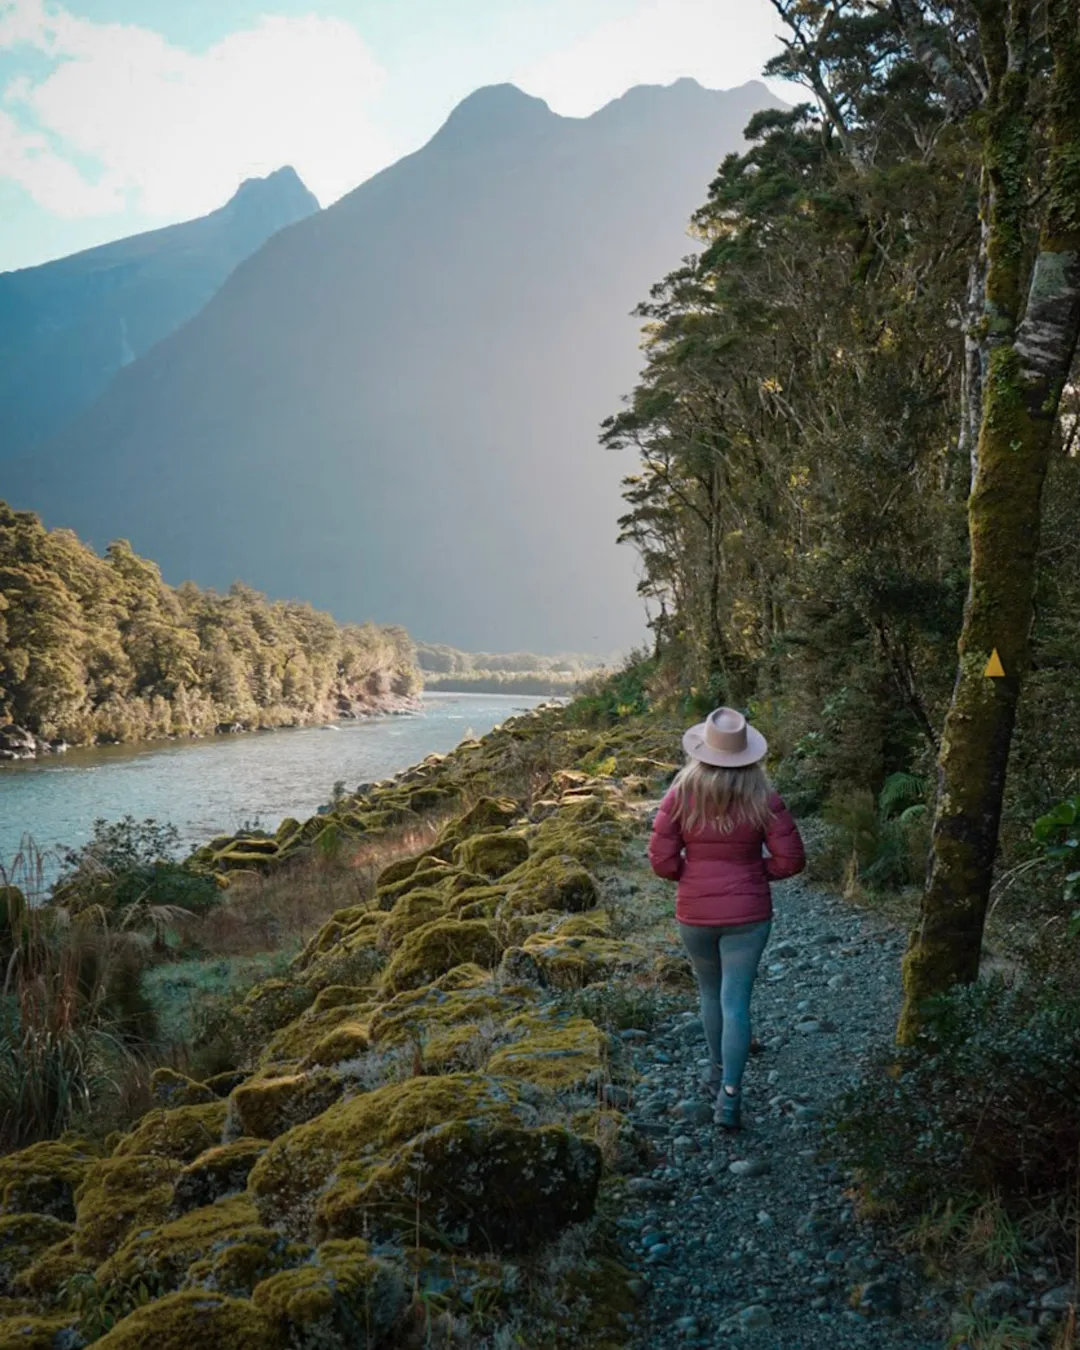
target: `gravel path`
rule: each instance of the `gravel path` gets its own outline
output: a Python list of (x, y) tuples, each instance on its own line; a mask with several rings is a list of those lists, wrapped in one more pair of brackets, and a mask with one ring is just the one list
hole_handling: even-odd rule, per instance
[(635, 1348), (739, 1346), (752, 1350), (805, 1350), (821, 1346), (883, 1350), (930, 1350), (943, 1344), (950, 1310), (919, 1275), (917, 1259), (889, 1249), (883, 1234), (856, 1218), (846, 1190), (851, 1178), (818, 1158), (823, 1107), (853, 1079), (872, 1048), (891, 1041), (899, 1006), (902, 933), (875, 914), (860, 910), (798, 877), (773, 887), (776, 918), (754, 992), (753, 1026), (764, 1050), (751, 1058), (743, 1085), (743, 1131), (728, 1135), (712, 1123), (712, 1097), (700, 1084), (708, 1062), (697, 1008), (677, 1013), (645, 1032), (631, 1029), (621, 1034), (638, 1075), (630, 1115), (655, 1146), (658, 1167), (628, 1180), (618, 1222), (625, 1259), (642, 1281), (642, 1307)]

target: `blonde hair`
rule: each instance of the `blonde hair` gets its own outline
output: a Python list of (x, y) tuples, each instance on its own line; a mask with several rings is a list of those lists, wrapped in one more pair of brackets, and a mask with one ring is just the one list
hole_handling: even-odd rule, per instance
[(674, 792), (673, 813), (683, 831), (690, 832), (710, 826), (726, 834), (738, 823), (748, 823), (765, 830), (773, 815), (769, 803), (771, 785), (761, 762), (740, 767), (713, 766), (690, 757), (674, 779), (672, 786)]

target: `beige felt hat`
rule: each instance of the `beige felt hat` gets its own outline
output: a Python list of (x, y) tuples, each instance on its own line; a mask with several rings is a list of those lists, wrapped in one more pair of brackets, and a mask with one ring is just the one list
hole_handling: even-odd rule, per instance
[(746, 722), (746, 718), (735, 709), (722, 707), (711, 712), (706, 720), (691, 727), (684, 734), (682, 744), (687, 754), (710, 765), (728, 767), (742, 767), (758, 762), (766, 755), (768, 747), (765, 738)]

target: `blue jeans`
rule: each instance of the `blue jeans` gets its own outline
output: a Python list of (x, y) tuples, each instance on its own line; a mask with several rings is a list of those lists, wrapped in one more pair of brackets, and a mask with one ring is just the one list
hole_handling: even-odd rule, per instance
[(759, 962), (771, 931), (772, 920), (746, 924), (722, 926), (678, 925), (682, 940), (693, 966), (699, 989), (702, 1023), (711, 1061), (710, 1082), (718, 1088), (721, 1084), (738, 1089), (747, 1063), (751, 1038), (750, 1011), (751, 993)]

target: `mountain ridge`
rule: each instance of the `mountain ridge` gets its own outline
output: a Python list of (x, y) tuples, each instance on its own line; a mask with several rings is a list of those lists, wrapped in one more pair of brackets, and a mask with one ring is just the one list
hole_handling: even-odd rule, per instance
[[(724, 154), (742, 145), (741, 129), (754, 111), (779, 102), (757, 81), (731, 92), (655, 85), (601, 117), (563, 118), (519, 90), (476, 91), (465, 115), (481, 124), (465, 137), (460, 104), (424, 147), (376, 174), (333, 205), (266, 240), (191, 320), (116, 377), (106, 394), (35, 457), (4, 466), (9, 500), (72, 527), (99, 547), (118, 534), (155, 555), (169, 578), (222, 587), (239, 575), (276, 597), (301, 595), (344, 619), (381, 618), (470, 650), (611, 650), (637, 641), (643, 627), (631, 556), (612, 542), (623, 466), (596, 446), (597, 427), (632, 383), (641, 362), (634, 305), (692, 246), (685, 227)], [(498, 135), (493, 109), (508, 102), (529, 112), (527, 134)]]

